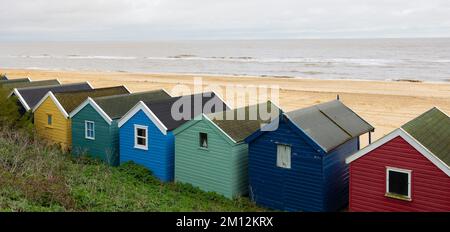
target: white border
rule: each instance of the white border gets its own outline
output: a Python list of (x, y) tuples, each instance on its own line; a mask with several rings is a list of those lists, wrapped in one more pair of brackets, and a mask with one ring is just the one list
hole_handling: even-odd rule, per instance
[(412, 146), (429, 160), (440, 169), (450, 177), (450, 167), (437, 157), (431, 152), (405, 131), (401, 128), (399, 128), (387, 135), (378, 140), (362, 149), (346, 159), (346, 163), (348, 164), (367, 154), (372, 151), (386, 143), (399, 136), (409, 143)]
[(86, 81), (86, 83), (92, 88), (90, 89), (95, 89), (89, 81)]
[(148, 107), (143, 101), (140, 101), (131, 109), (120, 119), (118, 124), (119, 128), (121, 127), (137, 113), (141, 110), (145, 113), (148, 118), (153, 122), (164, 135), (167, 135), (167, 128), (158, 118)]
[[(148, 144), (149, 140), (148, 135), (148, 126), (138, 125), (139, 124), (134, 124), (134, 147), (135, 149), (148, 150)], [(138, 138), (137, 130), (139, 129), (143, 129), (145, 130), (145, 134), (146, 144), (145, 146), (141, 145), (140, 146), (137, 142)]]
[(15, 88), (8, 97), (8, 98), (12, 96), (14, 94), (16, 95), (23, 106), (26, 110), (27, 111), (31, 110), (31, 109), (27, 103), (22, 96), (17, 88)]
[[(92, 121), (85, 120), (85, 139), (94, 140), (95, 140), (95, 123), (96, 122)], [(88, 134), (88, 129), (87, 125), (88, 123), (92, 123), (93, 127), (92, 129), (93, 133), (93, 137), (89, 137)]]
[(69, 117), (72, 118), (77, 114), (85, 107), (88, 105), (91, 105), (102, 117), (109, 125), (111, 125), (113, 120), (109, 117), (99, 105), (90, 97), (87, 98), (87, 99), (74, 110), (70, 113)]
[(51, 99), (55, 104), (62, 114), (67, 118), (69, 118), (69, 115), (57, 99), (51, 91), (49, 91), (39, 102), (33, 109), (32, 111), (33, 113), (41, 106), (46, 99), (50, 97)]
[(389, 171), (391, 171), (408, 174), (408, 194), (406, 197), (410, 200), (412, 199), (411, 192), (411, 180), (412, 172), (411, 170), (403, 169), (392, 167), (386, 167), (386, 194), (391, 194), (389, 190)]
[(125, 85), (121, 85), (128, 91), (128, 94), (131, 94), (132, 93), (129, 88)]

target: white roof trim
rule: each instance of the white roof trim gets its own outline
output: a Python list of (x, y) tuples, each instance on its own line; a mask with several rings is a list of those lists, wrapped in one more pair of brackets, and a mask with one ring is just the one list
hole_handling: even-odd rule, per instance
[(110, 126), (112, 124), (112, 120), (100, 106), (90, 97), (88, 97), (85, 101), (74, 110), (70, 113), (69, 117), (71, 118), (73, 117), (80, 111), (85, 107), (88, 105), (91, 105), (102, 117)]
[(25, 77), (31, 82), (32, 82), (32, 79), (29, 77)]
[(56, 80), (59, 84), (60, 86), (61, 84), (61, 83), (57, 77)]
[(86, 83), (92, 88), (90, 89), (95, 89), (89, 81), (86, 81)]
[(128, 92), (130, 95), (132, 93), (129, 88), (125, 85), (122, 85)]
[(17, 88), (15, 88), (8, 97), (8, 98), (12, 96), (12, 94), (15, 94), (18, 98), (21, 103), (26, 110), (27, 111), (31, 110), (31, 109), (27, 103), (23, 98)]
[(440, 169), (450, 177), (450, 167), (442, 161), (426, 148), (419, 142), (409, 134), (401, 128), (399, 128), (362, 149), (346, 159), (346, 163), (348, 164), (356, 160), (372, 151), (386, 143), (399, 136), (402, 138), (412, 146), (429, 160)]
[(166, 89), (162, 88), (160, 89), (162, 90), (171, 97), (173, 97)]
[[(231, 110), (232, 109), (222, 97), (213, 91), (210, 92), (212, 93), (217, 97)], [(224, 109), (225, 112), (227, 109)]]
[(235, 143), (238, 143), (232, 138), (216, 124), (206, 115), (204, 114), (202, 114), (204, 118), (205, 118), (209, 121), (220, 131), (225, 135), (232, 141)]
[(39, 102), (33, 109), (32, 112), (34, 113), (46, 99), (50, 97), (53, 102), (54, 102), (57, 107), (66, 118), (70, 117), (69, 116), (65, 109), (63, 107), (51, 91), (49, 91)]
[(121, 127), (137, 113), (142, 110), (146, 115), (158, 128), (164, 135), (167, 135), (167, 128), (157, 117), (147, 106), (143, 101), (140, 101), (120, 119), (118, 124), (119, 128)]

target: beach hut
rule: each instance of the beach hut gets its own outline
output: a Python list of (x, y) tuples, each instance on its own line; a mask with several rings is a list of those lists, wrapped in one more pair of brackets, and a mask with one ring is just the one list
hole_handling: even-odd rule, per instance
[(259, 104), (231, 110), (209, 114), (203, 114), (174, 130), (175, 140), (175, 182), (189, 183), (205, 191), (216, 192), (228, 198), (239, 197), (248, 193), (248, 146), (243, 140), (264, 125), (271, 122), (271, 119), (278, 119), (280, 109), (270, 102)]
[(94, 88), (87, 82), (82, 82), (84, 83), (79, 83), (59, 85), (41, 86), (36, 87), (16, 88), (10, 93), (9, 97), (16, 97), (19, 108), (20, 113), (23, 114), (26, 112), (31, 111), (44, 96), (50, 91), (53, 93), (59, 93), (71, 91), (75, 91), (90, 90)]
[(212, 92), (179, 97), (175, 97), (167, 100), (156, 102), (145, 102), (141, 101), (137, 104), (119, 121), (120, 140), (120, 163), (132, 161), (148, 168), (158, 178), (163, 181), (172, 181), (174, 174), (174, 139), (173, 130), (177, 128), (194, 117), (203, 113), (210, 113), (222, 111), (228, 108), (224, 102)]
[(359, 150), (359, 136), (375, 129), (341, 102), (336, 100), (281, 114), (278, 127), (274, 130), (259, 130), (245, 140), (249, 145), (249, 195), (257, 204), (274, 209), (288, 211), (336, 211), (346, 206), (348, 202), (348, 167), (345, 162), (346, 158)]
[(349, 210), (356, 212), (366, 211), (389, 212), (435, 211), (450, 212), (450, 117), (435, 107), (428, 111), (414, 119), (351, 156), (346, 160), (350, 165), (350, 199)]
[(2, 86), (6, 84), (19, 83), (30, 83), (31, 81), (31, 79), (29, 78), (19, 78), (15, 79), (4, 79), (0, 80), (0, 87), (4, 87)]
[(101, 88), (97, 89), (59, 93), (48, 92), (36, 105), (33, 109), (35, 126), (37, 135), (51, 143), (58, 144), (65, 150), (70, 149), (72, 144), (71, 121), (68, 114), (81, 104), (85, 100), (89, 97), (96, 97), (117, 95), (130, 93), (125, 86), (119, 86), (117, 87)]
[(0, 83), (0, 86), (5, 89), (8, 89), (12, 91), (15, 88), (36, 87), (39, 86), (60, 85), (61, 84), (57, 79), (49, 80), (35, 81), (31, 81), (29, 82), (24, 79), (22, 80), (24, 81), (12, 82), (9, 80), (3, 83)]
[(172, 97), (164, 90), (155, 90), (153, 91), (141, 92), (130, 94), (118, 95), (96, 98), (88, 98), (69, 115), (72, 121), (72, 152), (77, 155), (84, 154), (100, 159), (113, 166), (118, 165), (119, 161), (119, 134), (118, 121), (124, 115), (135, 105), (140, 101), (154, 101), (170, 99)]
[(0, 77), (0, 81), (4, 80), (8, 80), (8, 78), (5, 74), (1, 74)]

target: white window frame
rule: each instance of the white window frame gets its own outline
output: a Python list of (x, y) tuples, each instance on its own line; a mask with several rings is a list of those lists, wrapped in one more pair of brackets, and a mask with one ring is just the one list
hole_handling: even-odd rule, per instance
[[(148, 141), (149, 143), (148, 134), (148, 128), (147, 126), (139, 125), (134, 125), (134, 148), (144, 150), (148, 150)], [(140, 129), (146, 130), (145, 131), (145, 136), (146, 146), (138, 144), (138, 137), (143, 138), (145, 137), (139, 136), (138, 135), (137, 130)]]
[(386, 195), (392, 194), (389, 190), (389, 171), (391, 171), (408, 174), (408, 195), (404, 196), (407, 197), (408, 199), (412, 199), (411, 194), (411, 182), (412, 170), (403, 169), (399, 168), (391, 167), (386, 167)]
[[(86, 119), (85, 124), (85, 138), (91, 140), (95, 140), (95, 122), (91, 121), (87, 121)], [(93, 136), (91, 137), (89, 136), (88, 131), (88, 124), (91, 123), (92, 123), (92, 132)]]
[[(291, 169), (292, 165), (292, 146), (287, 144), (283, 144), (277, 143), (276, 146), (277, 151), (276, 153), (277, 155), (276, 160), (277, 158), (276, 162), (276, 166), (279, 168), (287, 169)], [(284, 166), (280, 165), (280, 161), (279, 159), (280, 157), (278, 151), (279, 146), (289, 147), (290, 149), (289, 159), (288, 166)]]

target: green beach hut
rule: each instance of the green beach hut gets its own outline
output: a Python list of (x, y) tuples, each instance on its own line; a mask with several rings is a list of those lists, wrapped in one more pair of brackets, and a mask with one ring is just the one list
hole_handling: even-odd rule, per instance
[(72, 121), (72, 150), (76, 155), (85, 154), (100, 159), (111, 165), (115, 166), (119, 164), (119, 135), (118, 120), (130, 110), (135, 105), (140, 101), (158, 101), (172, 98), (165, 90), (155, 90), (153, 91), (141, 92), (103, 97), (95, 98), (89, 98), (85, 101), (70, 114)]
[(202, 114), (178, 128), (174, 131), (175, 139), (175, 182), (189, 183), (205, 191), (218, 193), (228, 198), (232, 198), (244, 195), (248, 193), (248, 177), (247, 173), (248, 151), (248, 146), (244, 141), (244, 139), (265, 125), (278, 119), (280, 109), (268, 100), (268, 102), (231, 110), (206, 115)]

